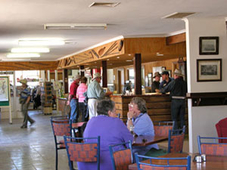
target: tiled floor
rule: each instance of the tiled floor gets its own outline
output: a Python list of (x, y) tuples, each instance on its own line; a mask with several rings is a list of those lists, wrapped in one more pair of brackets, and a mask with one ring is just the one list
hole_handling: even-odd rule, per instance
[[(13, 119), (13, 124), (9, 124), (7, 120), (1, 120), (0, 125), (0, 170), (55, 170), (55, 155), (54, 140), (50, 123), (50, 116), (43, 115), (37, 111), (29, 111), (29, 113), (36, 122), (31, 126), (26, 129), (21, 129), (20, 127), (22, 123), (22, 119)], [(67, 155), (65, 150), (59, 150), (59, 170), (65, 170), (69, 169), (68, 166)]]
[[(22, 119), (13, 119), (13, 124), (9, 124), (7, 120), (1, 120), (0, 125), (0, 170), (55, 170), (55, 155), (54, 140), (50, 123), (50, 116), (44, 115), (37, 111), (29, 111), (29, 113), (36, 122), (33, 126), (30, 126), (26, 129), (21, 129), (20, 127), (22, 123)], [(65, 170), (69, 169), (68, 166), (67, 155), (65, 150), (59, 150), (59, 170)], [(188, 142), (189, 141), (185, 140), (184, 145), (184, 152), (188, 152)], [(159, 144), (163, 147), (167, 147), (169, 142), (163, 142)]]

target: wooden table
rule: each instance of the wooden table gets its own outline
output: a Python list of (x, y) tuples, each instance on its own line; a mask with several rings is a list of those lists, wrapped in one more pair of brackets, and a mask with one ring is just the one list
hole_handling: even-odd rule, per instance
[[(191, 170), (223, 170), (227, 169), (227, 156), (215, 156), (207, 155), (206, 157), (207, 161), (205, 162), (199, 163), (193, 162), (193, 160), (196, 154), (177, 153), (171, 153), (159, 157), (187, 157), (187, 155), (190, 155), (191, 157)], [(136, 163), (134, 164), (129, 165), (129, 170), (137, 170), (137, 166)], [(186, 159), (185, 161), (179, 160), (176, 161), (176, 160), (175, 159), (174, 164), (180, 164), (178, 165), (185, 164), (186, 164)], [(171, 160), (170, 163), (171, 165)]]
[(145, 146), (161, 142), (167, 140), (168, 140), (168, 136), (145, 136), (141, 135), (143, 136), (135, 136), (132, 144), (134, 146)]

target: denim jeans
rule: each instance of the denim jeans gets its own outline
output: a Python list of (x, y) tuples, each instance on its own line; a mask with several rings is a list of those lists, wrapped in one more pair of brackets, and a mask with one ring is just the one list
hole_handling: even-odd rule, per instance
[(70, 120), (72, 123), (76, 123), (78, 118), (78, 100), (76, 99), (72, 99), (70, 103), (71, 111)]
[[(172, 120), (174, 121), (174, 125), (173, 130), (180, 129), (182, 129), (185, 124), (185, 100), (177, 99), (172, 99), (171, 104), (171, 112)], [(178, 120), (180, 120), (180, 127), (178, 124)]]

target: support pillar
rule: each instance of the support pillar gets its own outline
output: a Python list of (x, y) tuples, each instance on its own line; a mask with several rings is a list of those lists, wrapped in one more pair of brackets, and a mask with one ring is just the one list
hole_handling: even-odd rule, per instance
[(135, 78), (133, 79), (135, 80), (134, 83), (134, 91), (135, 95), (140, 95), (142, 94), (141, 85), (142, 85), (141, 82), (141, 54), (135, 54), (134, 67), (134, 74)]
[(107, 61), (102, 61), (102, 87), (107, 87)]
[[(84, 66), (82, 66), (84, 65), (80, 66), (80, 73), (81, 77), (84, 77), (85, 73)], [(81, 70), (82, 70), (82, 71), (81, 72)]]
[(63, 70), (63, 74), (64, 72), (63, 77), (64, 91), (64, 93), (68, 93), (68, 71), (69, 70), (65, 69)]

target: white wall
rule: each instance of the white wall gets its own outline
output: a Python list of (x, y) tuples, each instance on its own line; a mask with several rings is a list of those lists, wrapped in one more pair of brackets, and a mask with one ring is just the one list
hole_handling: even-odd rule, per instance
[[(187, 67), (188, 93), (205, 92), (227, 92), (227, 77), (225, 73), (227, 72), (227, 50), (226, 27), (225, 18), (191, 18), (185, 19), (186, 29), (187, 55)], [(198, 152), (197, 141), (197, 136), (217, 136), (215, 125), (220, 119), (227, 117), (227, 106), (207, 106), (193, 107), (190, 99), (188, 102), (188, 109), (189, 131), (189, 152)], [(197, 77), (196, 63), (197, 59), (214, 59), (217, 58), (222, 58), (222, 81), (212, 82), (197, 82), (196, 75)], [(219, 36), (219, 55), (199, 55), (199, 36)]]

